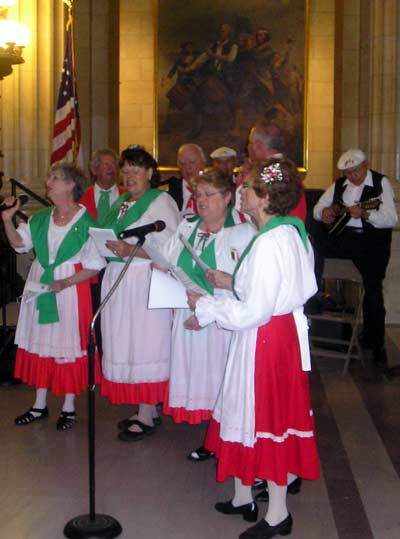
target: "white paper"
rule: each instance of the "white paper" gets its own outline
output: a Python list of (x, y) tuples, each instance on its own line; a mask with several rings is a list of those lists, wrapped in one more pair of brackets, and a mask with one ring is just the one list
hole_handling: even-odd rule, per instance
[(94, 241), (98, 251), (100, 255), (106, 257), (115, 258), (116, 255), (109, 249), (107, 248), (105, 244), (107, 240), (117, 241), (118, 239), (115, 234), (114, 230), (110, 229), (106, 229), (91, 227), (89, 227), (89, 234)]
[(149, 244), (144, 244), (143, 249), (145, 251), (152, 261), (155, 264), (162, 269), (169, 270), (170, 270), (174, 267), (163, 255), (159, 250)]
[(148, 308), (189, 308), (187, 301), (187, 289), (202, 295), (208, 295), (205, 291), (195, 283), (184, 273), (182, 269), (178, 267), (174, 267), (170, 272), (166, 272), (153, 268), (150, 287)]
[(179, 267), (173, 267), (170, 271), (174, 277), (182, 283), (186, 290), (190, 290), (201, 295), (205, 295), (207, 294), (204, 289), (199, 286), (187, 276), (187, 274)]
[(192, 257), (204, 272), (205, 271), (209, 269), (209, 266), (201, 259), (193, 248), (185, 237), (181, 234), (179, 234), (179, 238), (184, 245), (190, 253)]
[(26, 304), (34, 300), (38, 296), (43, 293), (49, 291), (49, 285), (44, 284), (32, 281), (27, 281), (25, 285), (23, 294), (21, 298)]
[(154, 268), (152, 272), (149, 295), (148, 307), (149, 309), (172, 308), (189, 308), (187, 301), (186, 289), (181, 282), (177, 280), (168, 273), (159, 270)]

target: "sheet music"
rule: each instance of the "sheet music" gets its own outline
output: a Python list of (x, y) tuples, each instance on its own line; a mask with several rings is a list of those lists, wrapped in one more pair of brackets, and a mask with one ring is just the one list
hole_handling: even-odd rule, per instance
[(106, 241), (110, 240), (117, 241), (118, 239), (113, 229), (105, 229), (93, 227), (89, 227), (89, 234), (93, 240), (98, 250), (99, 254), (105, 257), (115, 258), (115, 254), (109, 249), (105, 245)]
[(25, 285), (23, 295), (21, 296), (21, 300), (26, 303), (33, 301), (36, 297), (45, 292), (49, 292), (49, 285), (44, 284), (32, 281), (27, 281)]
[(148, 307), (149, 309), (172, 308), (189, 308), (187, 301), (186, 289), (181, 282), (176, 279), (169, 273), (164, 272), (157, 269), (153, 268), (151, 279), (149, 294)]

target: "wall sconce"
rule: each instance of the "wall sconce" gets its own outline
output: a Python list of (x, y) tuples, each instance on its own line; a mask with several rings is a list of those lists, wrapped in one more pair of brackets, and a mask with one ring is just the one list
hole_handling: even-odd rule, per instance
[(26, 26), (15, 21), (7, 19), (8, 11), (8, 6), (15, 4), (15, 0), (0, 0), (0, 80), (12, 73), (12, 66), (18, 64), (24, 63), (24, 60), (22, 56), (22, 49), (30, 42), (30, 31)]

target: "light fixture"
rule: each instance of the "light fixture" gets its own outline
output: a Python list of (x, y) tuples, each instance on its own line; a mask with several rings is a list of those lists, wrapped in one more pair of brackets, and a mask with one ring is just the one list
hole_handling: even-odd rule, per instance
[(24, 60), (22, 56), (22, 49), (30, 42), (30, 31), (26, 26), (15, 21), (7, 19), (8, 11), (8, 6), (13, 5), (16, 0), (0, 0), (0, 80), (11, 74), (13, 65), (24, 63)]

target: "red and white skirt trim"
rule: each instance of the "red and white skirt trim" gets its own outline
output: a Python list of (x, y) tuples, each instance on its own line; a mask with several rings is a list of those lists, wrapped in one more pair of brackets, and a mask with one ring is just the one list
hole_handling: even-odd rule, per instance
[[(45, 388), (49, 389), (57, 396), (62, 396), (68, 393), (77, 394), (84, 390), (88, 389), (88, 359), (87, 355), (78, 358), (73, 362), (61, 364), (55, 362), (54, 358), (38, 356), (20, 348), (17, 351), (14, 376), (26, 383), (34, 386), (38, 389)], [(98, 356), (96, 352), (95, 363), (95, 384), (100, 383), (101, 377)]]
[[(88, 358), (86, 354), (76, 358), (72, 361), (64, 363), (57, 363), (53, 357), (45, 357), (22, 348), (18, 348), (16, 358), (14, 376), (22, 381), (39, 389), (44, 388), (50, 389), (55, 395), (62, 396), (68, 393), (78, 394), (88, 388)], [(88, 335), (92, 314), (91, 298), (89, 281), (85, 281), (76, 285), (79, 318), (77, 322), (81, 347), (81, 350), (86, 350), (88, 342)], [(94, 364), (95, 376), (95, 383), (99, 384), (101, 380), (100, 366), (97, 351)], [(82, 269), (82, 264), (78, 263), (73, 265), (76, 273)]]
[(307, 373), (302, 370), (300, 352), (295, 322), (292, 314), (274, 317), (265, 325), (258, 329), (256, 346), (254, 374), (255, 408), (255, 423), (254, 444), (250, 446), (222, 439), (220, 435), (220, 425), (215, 419), (211, 420), (206, 439), (205, 448), (215, 452), (218, 459), (217, 481), (223, 481), (230, 476), (239, 477), (245, 485), (253, 485), (255, 478), (271, 480), (280, 485), (286, 485), (288, 473), (312, 480), (319, 477), (318, 457), (314, 432), (314, 420), (311, 408)]
[(166, 390), (163, 400), (164, 403), (163, 408), (163, 413), (171, 416), (175, 423), (179, 423), (186, 422), (190, 424), (198, 424), (204, 421), (210, 420), (212, 416), (212, 410), (202, 410), (198, 409), (194, 410), (189, 410), (183, 407), (173, 407), (169, 406), (169, 385), (168, 383)]
[(155, 405), (163, 401), (168, 381), (149, 383), (136, 383), (132, 384), (128, 383), (120, 383), (109, 381), (103, 377), (101, 387), (101, 395), (109, 399), (112, 404), (146, 404)]

